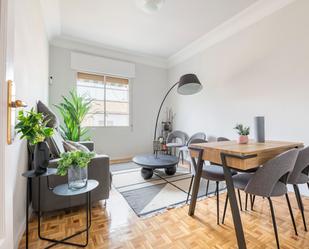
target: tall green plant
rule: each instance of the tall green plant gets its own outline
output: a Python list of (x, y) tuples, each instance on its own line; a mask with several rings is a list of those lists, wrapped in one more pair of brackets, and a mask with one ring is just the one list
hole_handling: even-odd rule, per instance
[(92, 100), (84, 96), (79, 96), (75, 90), (69, 92), (69, 97), (62, 96), (63, 102), (55, 106), (59, 111), (63, 119), (64, 125), (60, 126), (62, 132), (65, 139), (73, 141), (79, 141), (84, 138), (85, 139), (90, 139), (86, 136), (88, 132), (90, 130), (84, 127), (81, 127), (82, 122), (90, 109)]
[(26, 138), (31, 145), (34, 145), (40, 142), (42, 142), (47, 138), (53, 135), (53, 128), (46, 127), (48, 120), (44, 122), (44, 117), (42, 113), (37, 113), (33, 108), (29, 111), (25, 112), (23, 110), (19, 111), (18, 116), (18, 122), (15, 128), (17, 131), (17, 133), (21, 134), (21, 139)]

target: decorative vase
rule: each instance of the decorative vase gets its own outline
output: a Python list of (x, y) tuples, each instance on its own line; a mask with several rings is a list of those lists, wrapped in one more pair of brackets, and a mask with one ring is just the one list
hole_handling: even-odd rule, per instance
[(36, 175), (40, 175), (44, 174), (47, 170), (47, 169), (49, 162), (49, 148), (46, 142), (40, 142), (35, 145), (33, 155), (33, 165), (35, 172)]
[(239, 144), (247, 144), (249, 140), (248, 137), (249, 136), (244, 135), (240, 135), (238, 141)]
[(68, 185), (69, 189), (74, 190), (80, 189), (86, 186), (87, 185), (88, 175), (87, 167), (80, 168), (79, 166), (73, 165), (68, 169)]
[(264, 143), (265, 141), (265, 120), (264, 116), (256, 116), (254, 120), (255, 127), (255, 131), (256, 141), (260, 143)]

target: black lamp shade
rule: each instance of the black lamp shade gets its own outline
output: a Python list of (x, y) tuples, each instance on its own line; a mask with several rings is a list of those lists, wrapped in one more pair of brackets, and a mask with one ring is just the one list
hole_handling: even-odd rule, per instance
[(182, 95), (192, 95), (202, 90), (202, 85), (199, 80), (197, 76), (194, 74), (186, 74), (182, 76), (181, 77), (178, 84), (177, 92)]

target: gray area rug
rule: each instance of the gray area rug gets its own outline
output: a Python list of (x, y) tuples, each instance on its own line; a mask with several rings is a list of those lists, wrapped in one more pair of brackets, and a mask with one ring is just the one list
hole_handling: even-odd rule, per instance
[[(133, 162), (129, 162), (130, 163), (115, 164), (111, 166), (111, 170), (113, 177), (113, 185), (119, 193), (123, 196), (130, 206), (139, 217), (153, 215), (159, 212), (161, 212), (168, 208), (184, 205), (186, 201), (191, 179), (191, 175), (188, 168), (178, 167), (175, 175), (171, 176), (167, 176), (164, 171), (159, 169), (154, 171), (154, 174), (152, 178), (148, 180), (143, 179), (140, 173), (141, 168)], [(202, 178), (198, 196), (201, 197), (205, 196), (206, 192), (206, 181)], [(210, 181), (208, 195), (213, 195), (216, 187), (215, 182)], [(225, 184), (220, 182), (220, 191), (225, 190)]]

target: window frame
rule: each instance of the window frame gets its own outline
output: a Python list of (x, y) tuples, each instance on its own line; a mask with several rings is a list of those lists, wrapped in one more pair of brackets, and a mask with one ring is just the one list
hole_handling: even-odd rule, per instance
[[(78, 75), (79, 73), (99, 76), (104, 78), (104, 105), (104, 113), (100, 113), (100, 114), (104, 114), (104, 125), (86, 126), (81, 126), (89, 129), (96, 128), (129, 128), (133, 129), (132, 118), (132, 86), (133, 80), (130, 78), (128, 78), (120, 76), (103, 73), (102, 74), (84, 71), (78, 70), (75, 75), (75, 80), (76, 88), (78, 88), (78, 79), (79, 79)], [(127, 102), (129, 106), (128, 109), (128, 125), (118, 126), (120, 125), (110, 126), (106, 125), (106, 114), (107, 116), (106, 109), (106, 79), (107, 77), (111, 77), (115, 78), (124, 79), (128, 81), (128, 100)], [(112, 114), (114, 113), (109, 113)], [(127, 114), (122, 114), (125, 115)]]

